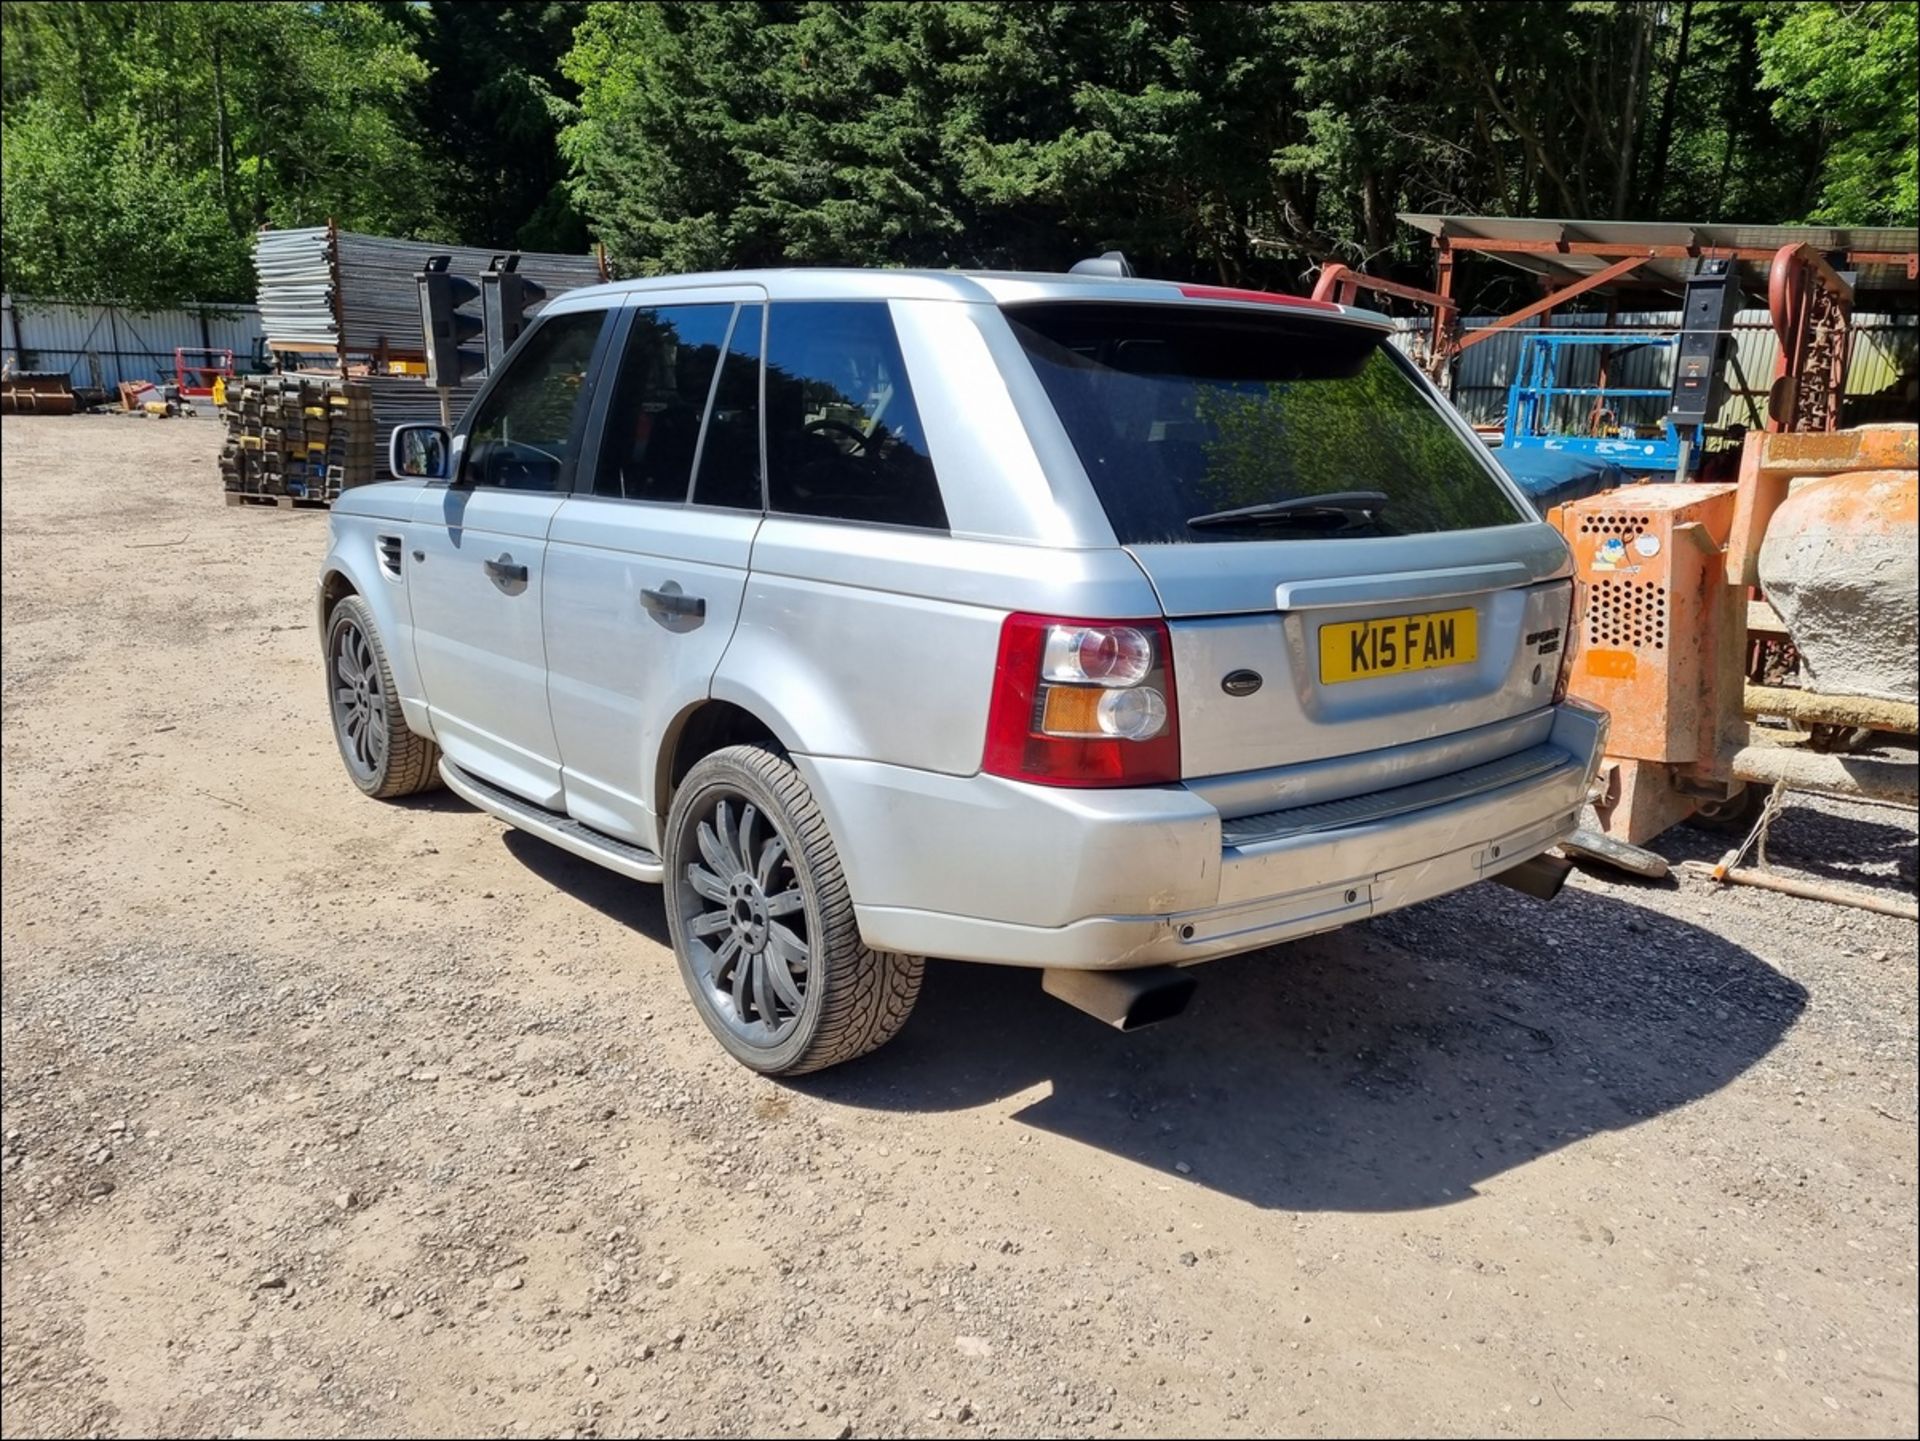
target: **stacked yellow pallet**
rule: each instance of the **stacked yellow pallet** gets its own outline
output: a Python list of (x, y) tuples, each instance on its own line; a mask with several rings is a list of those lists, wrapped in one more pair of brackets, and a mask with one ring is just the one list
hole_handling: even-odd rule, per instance
[(228, 436), (219, 460), (223, 486), (231, 504), (258, 501), (324, 504), (336, 498), (342, 490), (374, 480), (374, 430), (371, 393), (365, 381), (306, 375), (245, 376), (227, 385), (224, 410)]

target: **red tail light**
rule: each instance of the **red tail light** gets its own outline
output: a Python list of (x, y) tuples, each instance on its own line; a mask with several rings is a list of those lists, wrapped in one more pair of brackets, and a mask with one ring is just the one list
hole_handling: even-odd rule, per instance
[(1163, 620), (1088, 620), (1015, 613), (1003, 622), (983, 759), (986, 773), (1041, 784), (1068, 787), (1103, 787), (1166, 784), (1180, 780), (1178, 717), (1169, 632)]

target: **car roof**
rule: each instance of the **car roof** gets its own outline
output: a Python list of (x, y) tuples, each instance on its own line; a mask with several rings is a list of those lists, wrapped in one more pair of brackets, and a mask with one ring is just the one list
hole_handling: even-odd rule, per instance
[(1301, 297), (1237, 288), (1151, 279), (1037, 272), (793, 267), (713, 272), (638, 278), (567, 291), (546, 309), (557, 310), (628, 295), (748, 286), (764, 290), (770, 300), (882, 299), (939, 300), (1000, 305), (1048, 301), (1121, 302), (1221, 306), (1244, 310), (1274, 308), (1301, 315), (1318, 315), (1387, 330), (1392, 321), (1377, 312)]

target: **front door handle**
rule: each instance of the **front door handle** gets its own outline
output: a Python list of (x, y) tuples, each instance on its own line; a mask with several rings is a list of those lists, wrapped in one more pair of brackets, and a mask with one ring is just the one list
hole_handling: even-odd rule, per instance
[(645, 606), (656, 614), (703, 619), (706, 613), (706, 603), (704, 598), (666, 590), (643, 589), (641, 595)]
[(524, 564), (515, 564), (510, 554), (504, 552), (499, 558), (484, 560), (484, 566), (489, 575), (497, 582), (525, 584), (528, 580), (528, 567)]

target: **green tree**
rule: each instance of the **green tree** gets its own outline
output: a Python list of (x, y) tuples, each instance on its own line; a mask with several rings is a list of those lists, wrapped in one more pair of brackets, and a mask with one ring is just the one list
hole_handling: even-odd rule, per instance
[[(244, 298), (253, 230), (334, 219), (354, 228), (507, 247), (575, 249), (593, 234), (631, 271), (821, 262), (1051, 268), (1116, 245), (1148, 272), (1299, 289), (1333, 259), (1420, 281), (1429, 273), (1427, 248), (1394, 218), (1402, 210), (1598, 218), (1915, 224), (1915, 0), (1375, 0), (1173, 0), (925, 0), (729, 0), (715, 4), (372, 0), (272, 3), (21, 0), (0, 10), (5, 194), (0, 263), (8, 287), (76, 298)], [(1491, 266), (1468, 286), (1503, 301), (1514, 273)]]
[(587, 6), (574, 0), (514, 4), (504, 0), (432, 0), (388, 5), (428, 72), (424, 83), (414, 87), (409, 119), (428, 151), (440, 215), (463, 243), (575, 253), (588, 248), (588, 231), (567, 190), (567, 169), (556, 144), (561, 115), (567, 114), (577, 94), (559, 68)]
[(562, 69), (580, 91), (579, 106), (561, 137), (574, 171), (574, 194), (603, 239), (626, 268), (655, 272), (777, 262), (781, 257), (767, 209), (749, 182), (755, 160), (763, 157), (777, 95), (768, 74), (785, 59), (794, 5), (732, 3), (713, 6), (592, 4)]
[(1915, 3), (1837, 3), (1827, 0), (1771, 11), (1757, 47), (1762, 79), (1772, 95), (1771, 112), (1781, 124), (1820, 137), (1822, 157), (1810, 220), (1843, 225), (1914, 224), (1920, 213), (1920, 128), (1916, 108), (1916, 56), (1920, 56)]
[(397, 234), (437, 233), (436, 183), (406, 117), (427, 72), (402, 30), (373, 4), (75, 3), (36, 0), (0, 10), (0, 63), (4, 69), (4, 217), (0, 261), (9, 290), (70, 299), (114, 298), (155, 307), (183, 299), (236, 300), (249, 296), (251, 233), (260, 225), (308, 225), (334, 217), (345, 225)]

